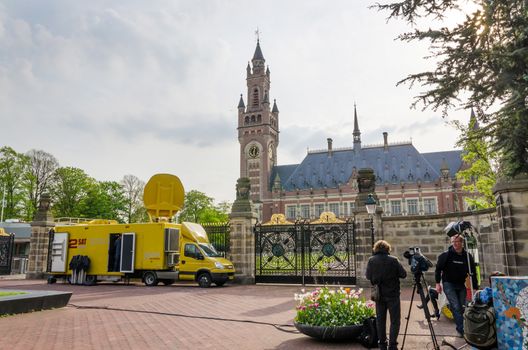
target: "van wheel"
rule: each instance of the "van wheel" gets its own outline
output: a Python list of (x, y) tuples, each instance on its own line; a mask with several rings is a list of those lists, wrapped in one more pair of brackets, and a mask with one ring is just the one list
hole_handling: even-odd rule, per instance
[(161, 282), (166, 286), (171, 285), (175, 283), (175, 280), (173, 279), (166, 279)]
[(89, 286), (91, 286), (96, 285), (97, 281), (97, 279), (96, 275), (87, 275), (84, 282), (84, 285)]
[(53, 276), (48, 276), (47, 280), (47, 284), (52, 284), (56, 283), (56, 278)]
[(143, 277), (145, 285), (150, 287), (151, 286), (157, 286), (159, 281), (158, 280), (156, 274), (153, 272), (146, 272)]
[(203, 288), (209, 288), (211, 285), (211, 277), (209, 273), (203, 273), (199, 275), (197, 280), (200, 287)]
[(220, 282), (215, 282), (215, 283), (218, 287), (222, 287), (226, 282), (227, 281), (218, 281)]

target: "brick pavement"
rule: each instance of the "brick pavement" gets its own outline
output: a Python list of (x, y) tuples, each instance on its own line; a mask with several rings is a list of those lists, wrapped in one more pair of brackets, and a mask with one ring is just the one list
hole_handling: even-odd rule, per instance
[[(0, 280), (0, 289), (73, 291), (69, 306), (59, 309), (9, 316), (0, 318), (1, 341), (0, 349), (202, 349), (365, 349), (360, 345), (352, 343), (321, 343), (301, 334), (281, 331), (293, 331), (292, 321), (295, 316), (293, 294), (299, 292), (302, 287), (296, 286), (254, 285), (248, 286), (230, 285), (220, 288), (201, 289), (194, 284), (178, 284), (170, 286), (146, 287), (141, 284), (101, 284), (93, 287), (73, 286), (61, 283), (50, 285), (41, 280), (5, 280)], [(413, 306), (405, 349), (432, 349), (430, 334), (422, 312)], [(453, 322), (442, 318), (433, 323), (440, 343), (444, 338), (456, 346), (465, 344), (461, 338), (454, 337), (455, 331)], [(405, 326), (405, 317), (408, 311), (411, 289), (405, 289), (402, 294), (402, 334)], [(284, 325), (278, 328), (256, 322)]]

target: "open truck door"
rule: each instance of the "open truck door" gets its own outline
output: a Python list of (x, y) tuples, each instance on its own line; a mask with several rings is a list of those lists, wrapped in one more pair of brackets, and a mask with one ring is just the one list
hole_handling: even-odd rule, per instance
[(121, 252), (121, 256), (120, 271), (127, 273), (134, 273), (135, 245), (135, 233), (123, 233), (122, 235)]
[(53, 234), (53, 239), (51, 247), (51, 272), (67, 272), (67, 267), (66, 265), (67, 261), (67, 252), (69, 233), (57, 233), (57, 232)]

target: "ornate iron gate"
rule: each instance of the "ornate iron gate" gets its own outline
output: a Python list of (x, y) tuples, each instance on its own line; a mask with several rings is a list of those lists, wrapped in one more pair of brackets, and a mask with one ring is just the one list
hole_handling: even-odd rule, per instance
[(230, 243), (229, 238), (230, 228), (229, 223), (203, 223), (202, 225), (207, 233), (209, 240), (211, 243), (222, 257), (226, 257), (226, 255), (229, 250), (229, 245)]
[(14, 248), (14, 234), (7, 235), (0, 235), (0, 275), (11, 274), (11, 269), (12, 259)]
[(254, 229), (255, 235), (255, 278), (257, 283), (296, 283), (301, 284), (324, 283), (356, 284), (356, 248), (354, 223), (348, 221), (339, 223), (312, 223), (298, 222), (294, 224), (270, 225), (256, 225)]

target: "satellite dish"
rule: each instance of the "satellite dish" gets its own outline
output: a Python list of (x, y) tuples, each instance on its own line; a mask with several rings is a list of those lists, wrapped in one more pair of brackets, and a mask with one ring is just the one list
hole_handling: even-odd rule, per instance
[(169, 174), (156, 174), (150, 178), (144, 189), (143, 200), (146, 209), (151, 221), (158, 221), (162, 218), (172, 218), (177, 212), (183, 208), (184, 200), (184, 189), (180, 180), (177, 176)]

